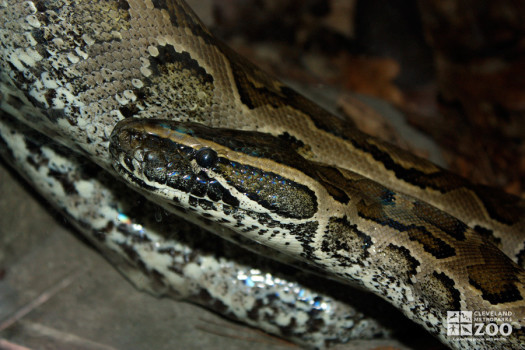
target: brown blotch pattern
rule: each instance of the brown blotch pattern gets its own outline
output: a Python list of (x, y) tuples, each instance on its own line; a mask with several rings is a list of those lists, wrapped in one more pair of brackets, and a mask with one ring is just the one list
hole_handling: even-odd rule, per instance
[(498, 249), (490, 243), (484, 243), (479, 247), (479, 251), (483, 258), (483, 264), (479, 264), (467, 267), (469, 282), (474, 287), (482, 292), (482, 297), (494, 305), (523, 300), (523, 298), (517, 286), (523, 285), (525, 278), (522, 270)]
[(472, 189), (482, 201), (486, 209), (491, 217), (499, 221), (508, 225), (512, 225), (518, 222), (523, 217), (525, 210), (525, 202), (518, 197), (508, 194), (500, 190), (485, 186), (478, 185), (476, 186), (472, 186)]
[[(446, 193), (462, 189), (466, 189), (471, 191), (477, 195), (492, 218), (508, 225), (516, 224), (521, 218), (525, 209), (525, 202), (518, 197), (506, 193), (490, 187), (470, 184), (466, 179), (440, 168), (433, 164), (424, 160), (411, 155), (393, 146), (367, 136), (358, 132), (354, 132), (347, 139), (351, 142), (354, 147), (369, 154), (377, 161), (383, 165), (385, 169), (393, 171), (398, 179), (423, 189), (429, 188), (442, 193)], [(409, 163), (427, 165), (428, 171), (421, 170), (415, 167), (406, 168), (399, 163), (398, 159), (406, 160)]]
[(347, 204), (350, 200), (349, 193), (346, 191), (348, 186), (347, 185), (348, 181), (341, 173), (337, 168), (331, 167), (320, 166), (316, 168), (317, 181), (323, 185), (333, 199), (343, 204)]
[(275, 108), (284, 107), (289, 107), (301, 113), (306, 117), (310, 118), (315, 125), (320, 127), (320, 129), (339, 136), (344, 136), (345, 130), (352, 129), (353, 125), (346, 121), (341, 120), (280, 82), (276, 79), (258, 68), (249, 61), (223, 45), (219, 45), (222, 51), (230, 60), (231, 68), (237, 89), (241, 99), (241, 102), (251, 109), (267, 106)]
[[(119, 107), (120, 112), (126, 117), (142, 116), (146, 117), (149, 115), (148, 106), (157, 106), (158, 114), (166, 118), (172, 117), (181, 120), (199, 120), (210, 113), (215, 86), (213, 77), (203, 68), (186, 52), (178, 52), (169, 44), (165, 46), (159, 45), (155, 47), (158, 52), (157, 56), (149, 58), (152, 74), (147, 78), (143, 78), (148, 82), (141, 88), (136, 88), (132, 90), (138, 98), (134, 101)], [(183, 96), (185, 97), (173, 100), (173, 96)]]
[(342, 218), (331, 217), (324, 232), (321, 246), (321, 250), (337, 260), (342, 267), (357, 264), (361, 264), (364, 259), (368, 258), (369, 254), (368, 249), (373, 245), (371, 237), (358, 229), (356, 225), (350, 224), (346, 216)]
[(417, 273), (417, 268), (420, 264), (412, 255), (407, 248), (390, 244), (380, 252), (384, 255), (384, 259), (389, 262), (388, 266), (389, 266), (393, 273), (401, 278), (405, 284), (412, 284), (411, 278)]
[[(405, 233), (407, 234), (410, 240), (415, 241), (421, 244), (426, 252), (431, 254), (438, 259), (442, 259), (454, 256), (456, 252), (454, 248), (441, 239), (437, 237), (426, 227), (412, 223), (406, 224), (395, 220), (384, 211), (384, 205), (381, 203), (376, 201), (372, 201), (368, 203), (364, 200), (362, 200), (357, 204), (358, 214), (359, 216), (365, 219), (371, 220), (383, 226), (387, 226), (397, 230), (400, 234)], [(406, 218), (410, 217), (407, 212)]]
[(416, 201), (414, 204), (414, 208), (413, 213), (422, 220), (438, 228), (456, 240), (462, 241), (466, 239), (465, 232), (468, 230), (468, 226), (454, 217), (430, 205), (420, 201)]
[[(483, 238), (489, 241), (498, 247), (501, 247), (502, 240), (494, 235), (494, 231), (490, 229), (477, 225), (473, 228), (476, 233), (480, 234)], [(519, 263), (521, 266), (524, 266)]]
[(431, 275), (426, 276), (420, 284), (420, 288), (425, 296), (426, 299), (430, 304), (439, 309), (456, 310), (460, 310), (460, 304), (461, 296), (459, 290), (455, 288), (455, 282), (444, 273), (439, 273), (434, 271)]

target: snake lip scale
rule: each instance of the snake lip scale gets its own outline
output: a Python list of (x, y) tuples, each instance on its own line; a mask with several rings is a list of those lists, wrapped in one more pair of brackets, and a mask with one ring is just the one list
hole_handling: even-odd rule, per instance
[[(352, 283), (356, 283), (381, 296), (452, 348), (517, 348), (525, 345), (525, 205), (522, 199), (468, 181), (386, 143), (359, 132), (248, 62), (212, 36), (183, 0), (80, 1), (53, 0), (23, 2), (7, 0), (0, 3), (0, 109), (6, 114), (53, 138), (120, 178), (151, 200), (203, 226), (215, 228), (218, 234), (243, 235), (243, 241), (254, 240)], [(512, 313), (512, 333), (497, 343), (484, 338), (447, 337), (446, 311), (463, 310)], [(27, 147), (8, 142), (14, 137), (1, 133), (12, 154)], [(141, 261), (146, 266), (157, 262)]]

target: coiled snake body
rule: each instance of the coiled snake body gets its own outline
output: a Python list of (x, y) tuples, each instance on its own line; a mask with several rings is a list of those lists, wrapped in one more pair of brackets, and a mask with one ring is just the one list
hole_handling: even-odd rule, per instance
[[(232, 238), (240, 234), (330, 272), (340, 280), (358, 283), (380, 295), (453, 348), (516, 348), (525, 344), (525, 273), (521, 267), (525, 259), (525, 204), (519, 199), (466, 181), (430, 163), (359, 132), (253, 66), (213, 38), (183, 1), (55, 1), (5, 1), (0, 4), (1, 110), (85, 156), (113, 174), (123, 178), (149, 198), (176, 212)], [(446, 336), (446, 315), (452, 309), (512, 313), (512, 332), (505, 340), (495, 344), (487, 340)]]

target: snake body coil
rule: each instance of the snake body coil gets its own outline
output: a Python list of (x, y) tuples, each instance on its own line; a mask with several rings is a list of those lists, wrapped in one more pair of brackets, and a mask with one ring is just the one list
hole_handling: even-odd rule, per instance
[[(214, 38), (183, 1), (55, 1), (3, 1), (0, 5), (1, 110), (89, 158), (114, 175), (125, 178), (147, 196), (182, 215), (225, 234), (241, 234), (324, 269), (344, 280), (356, 282), (382, 296), (446, 343), (455, 348), (515, 348), (525, 343), (525, 273), (519, 265), (525, 265), (525, 205), (521, 199), (470, 183), (438, 167), (358, 131), (253, 66)], [(446, 336), (446, 311), (467, 310), (512, 313), (512, 333), (500, 344), (481, 339)], [(111, 137), (113, 158), (108, 151)], [(176, 124), (172, 121), (197, 124)]]

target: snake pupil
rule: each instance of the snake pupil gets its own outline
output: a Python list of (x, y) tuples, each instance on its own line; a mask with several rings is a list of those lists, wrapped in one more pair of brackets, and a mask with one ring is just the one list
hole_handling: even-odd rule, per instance
[(210, 168), (214, 166), (217, 162), (218, 161), (218, 157), (217, 152), (216, 152), (210, 148), (201, 148), (197, 153), (195, 157), (198, 165), (205, 168)]

